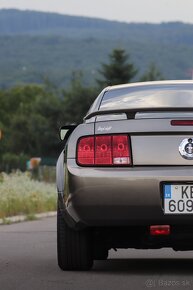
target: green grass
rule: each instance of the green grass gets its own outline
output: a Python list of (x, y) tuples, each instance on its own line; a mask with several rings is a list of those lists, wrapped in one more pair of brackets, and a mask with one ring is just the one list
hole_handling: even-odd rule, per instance
[(50, 211), (56, 211), (56, 191), (55, 184), (50, 184), (33, 180), (31, 179), (30, 174), (18, 172), (10, 175), (1, 172), (0, 179), (0, 218), (5, 219), (6, 217), (18, 215), (23, 214), (31, 219), (36, 213), (40, 213)]

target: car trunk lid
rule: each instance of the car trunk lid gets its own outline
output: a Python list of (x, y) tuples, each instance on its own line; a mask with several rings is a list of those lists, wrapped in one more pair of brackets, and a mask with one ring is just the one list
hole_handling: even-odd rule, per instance
[[(169, 118), (169, 113), (163, 116), (160, 112), (157, 116), (156, 113), (143, 113), (138, 115), (135, 119), (127, 120), (122, 117), (118, 120), (105, 121), (95, 122), (95, 134), (115, 134), (126, 133), (130, 136), (131, 142), (132, 157), (134, 166), (152, 166), (156, 165), (160, 166), (167, 165), (173, 166), (180, 165), (193, 165), (193, 147), (191, 150), (191, 141), (193, 144), (193, 124), (185, 122), (185, 125), (181, 124), (172, 125), (172, 121), (176, 120), (191, 121), (193, 120), (192, 112), (183, 114), (181, 111), (180, 115), (173, 113), (172, 117)], [(190, 142), (189, 148), (185, 154), (181, 153)], [(182, 147), (180, 152), (180, 146)]]

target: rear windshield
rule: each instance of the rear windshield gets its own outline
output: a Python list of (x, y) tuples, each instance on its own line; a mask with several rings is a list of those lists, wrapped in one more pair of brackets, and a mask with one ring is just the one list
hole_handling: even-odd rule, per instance
[(104, 94), (99, 110), (108, 110), (132, 108), (170, 108), (180, 107), (193, 108), (193, 84), (179, 84), (177, 85), (168, 85), (150, 86), (130, 87), (116, 88), (108, 91)]

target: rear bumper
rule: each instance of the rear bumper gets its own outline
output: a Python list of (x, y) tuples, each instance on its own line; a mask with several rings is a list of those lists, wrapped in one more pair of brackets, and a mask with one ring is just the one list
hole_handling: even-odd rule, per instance
[(130, 226), (160, 224), (181, 225), (191, 225), (193, 221), (193, 214), (183, 215), (164, 215), (162, 204), (162, 195), (161, 184), (164, 182), (193, 182), (193, 166), (151, 167), (115, 168), (88, 168), (78, 167), (73, 159), (69, 159), (67, 163), (67, 188), (68, 194), (65, 211), (69, 218), (75, 222), (70, 224), (80, 224), (93, 227), (104, 226)]

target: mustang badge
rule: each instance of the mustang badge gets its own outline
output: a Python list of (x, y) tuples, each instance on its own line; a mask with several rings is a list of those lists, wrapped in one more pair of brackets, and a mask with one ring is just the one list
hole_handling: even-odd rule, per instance
[(185, 139), (181, 142), (181, 143), (179, 147), (179, 151), (182, 157), (189, 160), (193, 160), (193, 138), (187, 138)]

